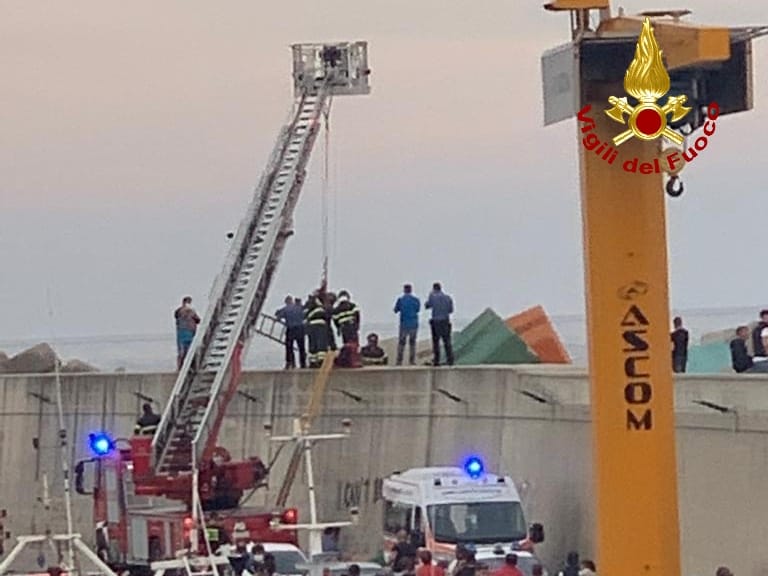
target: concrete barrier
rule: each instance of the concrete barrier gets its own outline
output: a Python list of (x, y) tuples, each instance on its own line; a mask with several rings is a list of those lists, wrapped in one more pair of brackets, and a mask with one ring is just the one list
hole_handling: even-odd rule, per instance
[[(379, 498), (381, 479), (393, 471), (415, 466), (456, 464), (471, 452), (483, 455), (488, 469), (511, 475), (518, 484), (528, 519), (545, 523), (548, 539), (539, 552), (550, 568), (556, 568), (571, 548), (586, 557), (593, 556), (594, 513), (587, 374), (567, 366), (491, 367), (379, 368), (335, 372), (330, 380), (317, 430), (338, 431), (342, 417), (353, 419), (352, 438), (318, 444), (315, 456), (322, 519), (345, 519), (349, 506), (360, 507), (361, 528), (342, 532), (346, 550), (372, 557), (380, 544), (381, 504)], [(676, 387), (679, 491), (684, 574), (712, 574), (717, 565), (727, 564), (738, 574), (755, 576), (768, 574), (768, 557), (763, 546), (768, 534), (768, 376), (717, 376), (678, 376)], [(64, 526), (60, 503), (61, 481), (53, 375), (9, 376), (0, 376), (0, 507), (8, 510), (7, 528), (15, 534)], [(141, 405), (148, 396), (161, 408), (173, 386), (174, 374), (91, 374), (62, 376), (72, 461), (87, 457), (87, 433), (104, 429), (120, 437), (129, 435)], [(219, 438), (236, 459), (255, 454), (270, 460), (276, 449), (264, 436), (263, 423), (270, 420), (275, 434), (287, 433), (294, 419), (308, 402), (313, 372), (246, 372), (238, 395), (233, 400)], [(75, 495), (75, 525), (89, 540), (92, 536), (90, 499)], [(287, 458), (286, 450), (277, 462), (270, 490), (255, 494), (250, 504), (274, 500)], [(47, 513), (38, 499), (46, 474), (53, 498), (52, 512)], [(294, 500), (306, 518), (304, 478), (293, 491)]]

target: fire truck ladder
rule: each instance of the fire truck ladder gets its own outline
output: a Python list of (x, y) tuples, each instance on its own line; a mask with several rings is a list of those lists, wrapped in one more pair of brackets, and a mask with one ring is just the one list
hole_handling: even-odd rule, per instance
[[(282, 130), (253, 199), (235, 237), (224, 267), (211, 291), (208, 310), (199, 327), (179, 374), (152, 443), (153, 463), (156, 475), (196, 474), (200, 464), (210, 459), (216, 446), (217, 435), (228, 403), (235, 393), (243, 355), (258, 318), (287, 239), (292, 233), (292, 216), (305, 176), (306, 168), (320, 125), (319, 121), (334, 94), (368, 94), (367, 44), (363, 42), (326, 45), (297, 45), (293, 46), (295, 105), (291, 117)], [(193, 489), (193, 501), (197, 495), (196, 485)]]

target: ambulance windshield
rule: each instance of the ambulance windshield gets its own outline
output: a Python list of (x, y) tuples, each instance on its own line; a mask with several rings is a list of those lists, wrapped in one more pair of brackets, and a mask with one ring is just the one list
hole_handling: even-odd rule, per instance
[(462, 543), (487, 544), (512, 542), (524, 539), (527, 533), (526, 524), (520, 502), (465, 502), (463, 503), (450, 503), (427, 506), (427, 512), (430, 526), (436, 541), (447, 543)]

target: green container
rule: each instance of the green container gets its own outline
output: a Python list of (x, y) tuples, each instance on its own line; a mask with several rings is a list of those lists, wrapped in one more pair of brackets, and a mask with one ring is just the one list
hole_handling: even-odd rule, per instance
[(729, 343), (717, 342), (707, 344), (690, 346), (688, 352), (688, 359), (686, 372), (693, 374), (715, 374), (727, 372), (732, 372)]
[(460, 332), (454, 335), (454, 346), (455, 364), (460, 365), (508, 364), (526, 364), (539, 363), (539, 358), (532, 352), (524, 341), (514, 332), (508, 328), (503, 319), (489, 308), (484, 311)]

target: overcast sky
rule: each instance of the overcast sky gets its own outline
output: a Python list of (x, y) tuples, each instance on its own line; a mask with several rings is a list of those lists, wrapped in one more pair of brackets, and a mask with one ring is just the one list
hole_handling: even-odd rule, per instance
[[(456, 300), (458, 316), (468, 319), (489, 305), (504, 315), (538, 303), (553, 313), (582, 313), (584, 302), (574, 120), (543, 128), (540, 67), (541, 52), (568, 39), (568, 16), (546, 13), (538, 0), (418, 0), (98, 1), (37, 2), (2, 0), (0, 8), (0, 339), (82, 335), (159, 333), (172, 331), (171, 312), (183, 294), (191, 293), (201, 311), (227, 248), (226, 232), (236, 229), (292, 102), (290, 43), (335, 40), (368, 40), (373, 94), (335, 99), (331, 122), (333, 188), (338, 208), (332, 235), (332, 287), (349, 289), (370, 320), (392, 320), (391, 305), (404, 281), (413, 282), (420, 296), (438, 279)], [(768, 38), (755, 43), (755, 111), (723, 119), (704, 156), (684, 174), (687, 190), (681, 199), (669, 201), (671, 292), (675, 308), (768, 303), (763, 249), (766, 244), (765, 152), (768, 148)], [(289, 242), (266, 308), (273, 311), (286, 292), (305, 294), (317, 283), (321, 271), (320, 216), (322, 146), (319, 139), (296, 215), (296, 234)], [(734, 25), (768, 23), (764, 0), (742, 0), (737, 3), (695, 1), (696, 21)], [(624, 5), (629, 12), (660, 5), (628, 0)], [(50, 292), (56, 319), (49, 321), (45, 295)]]

